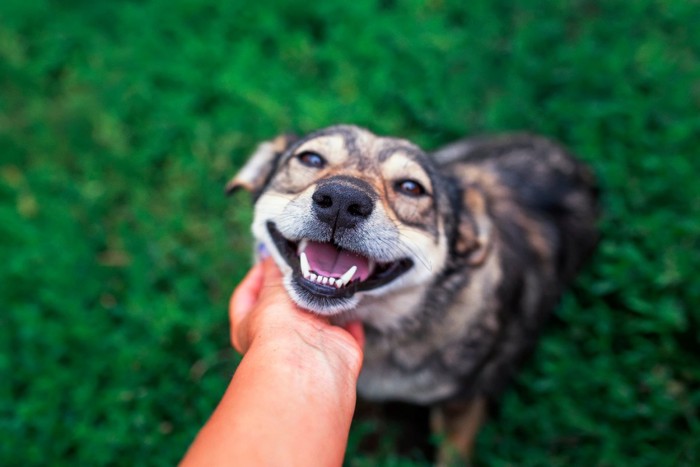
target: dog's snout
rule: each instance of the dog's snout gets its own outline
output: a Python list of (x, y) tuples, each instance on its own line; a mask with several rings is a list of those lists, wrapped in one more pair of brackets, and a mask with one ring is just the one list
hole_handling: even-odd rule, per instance
[(318, 219), (326, 223), (340, 227), (344, 227), (348, 228), (353, 227), (363, 220), (370, 216), (374, 207), (374, 201), (367, 193), (357, 188), (343, 184), (337, 183), (331, 183), (319, 186), (312, 196), (314, 210)]

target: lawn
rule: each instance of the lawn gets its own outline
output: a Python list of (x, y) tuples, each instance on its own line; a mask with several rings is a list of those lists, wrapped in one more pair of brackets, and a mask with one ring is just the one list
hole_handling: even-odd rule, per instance
[[(231, 291), (250, 263), (250, 200), (243, 194), (226, 199), (222, 187), (259, 141), (287, 131), (305, 132), (339, 122), (361, 124), (379, 133), (404, 136), (429, 149), (463, 135), (522, 129), (559, 139), (597, 171), (603, 193), (602, 241), (597, 255), (562, 302), (534, 358), (504, 397), (499, 413), (479, 435), (476, 466), (692, 466), (700, 464), (700, 200), (700, 3), (694, 0), (513, 0), (329, 0), (325, 2), (210, 0), (82, 1), (3, 0), (0, 4), (0, 422), (0, 465), (174, 465), (221, 396), (238, 359), (229, 345), (226, 306)], [(347, 466), (406, 466), (426, 463), (400, 456), (387, 435), (376, 452), (361, 452), (357, 445), (376, 427), (360, 422), (352, 429)]]

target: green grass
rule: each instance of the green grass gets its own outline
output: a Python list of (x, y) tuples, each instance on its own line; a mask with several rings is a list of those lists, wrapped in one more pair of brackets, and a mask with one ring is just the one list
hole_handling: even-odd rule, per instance
[[(597, 170), (604, 193), (603, 239), (598, 255), (563, 302), (537, 354), (504, 398), (500, 415), (483, 429), (477, 447), (476, 465), (684, 466), (700, 465), (700, 183), (700, 3), (691, 0), (577, 1), (428, 0), (278, 1), (151, 0), (141, 2), (5, 0), (0, 3), (0, 429), (0, 465), (174, 465), (215, 406), (238, 359), (228, 345), (227, 298), (249, 264), (250, 204), (245, 196), (225, 199), (222, 186), (259, 141), (285, 131), (306, 131), (340, 122), (362, 124), (380, 133), (402, 135), (430, 148), (465, 134), (511, 130), (539, 132), (561, 140)], [(347, 465), (415, 465), (395, 454), (388, 439), (378, 454), (357, 453), (358, 439), (372, 427), (355, 427)]]

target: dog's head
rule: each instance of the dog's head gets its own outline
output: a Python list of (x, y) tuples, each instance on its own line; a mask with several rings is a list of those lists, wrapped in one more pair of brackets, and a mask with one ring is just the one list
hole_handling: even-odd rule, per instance
[[(284, 274), (286, 287), (293, 300), (302, 307), (323, 315), (334, 315), (356, 307), (364, 295), (388, 294), (397, 290), (428, 285), (444, 266), (450, 250), (455, 245), (454, 232), (461, 228), (453, 218), (454, 211), (445, 179), (436, 169), (429, 156), (416, 146), (404, 140), (376, 136), (365, 130), (351, 126), (334, 126), (298, 139), (286, 136), (261, 144), (248, 162), (227, 186), (227, 192), (242, 187), (252, 192), (255, 200), (253, 233), (271, 254)], [(473, 231), (461, 240), (471, 252), (479, 241)]]

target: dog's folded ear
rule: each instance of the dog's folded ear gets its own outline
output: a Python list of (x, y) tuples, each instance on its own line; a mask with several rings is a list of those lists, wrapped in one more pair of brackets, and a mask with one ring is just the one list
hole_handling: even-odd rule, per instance
[(482, 264), (488, 255), (492, 241), (492, 223), (489, 216), (486, 200), (482, 191), (475, 187), (467, 187), (463, 194), (463, 211), (458, 225), (457, 240), (455, 244), (456, 253), (461, 256), (467, 258), (468, 264), (475, 266)]
[(275, 169), (279, 158), (289, 147), (290, 145), (298, 139), (295, 135), (289, 134), (279, 136), (273, 140), (261, 142), (245, 164), (233, 178), (226, 184), (225, 189), (226, 195), (231, 194), (240, 189), (244, 189), (254, 194), (260, 192)]

